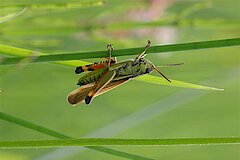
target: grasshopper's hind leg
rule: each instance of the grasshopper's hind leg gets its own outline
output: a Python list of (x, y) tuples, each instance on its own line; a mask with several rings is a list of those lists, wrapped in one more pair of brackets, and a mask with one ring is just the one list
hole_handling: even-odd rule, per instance
[(105, 73), (104, 73), (96, 83), (93, 88), (93, 90), (91, 90), (88, 94), (85, 99), (85, 103), (88, 104), (90, 104), (93, 99), (95, 94), (98, 92), (108, 84), (110, 83), (115, 76), (116, 75), (116, 71), (114, 70), (109, 70), (109, 69), (108, 67)]

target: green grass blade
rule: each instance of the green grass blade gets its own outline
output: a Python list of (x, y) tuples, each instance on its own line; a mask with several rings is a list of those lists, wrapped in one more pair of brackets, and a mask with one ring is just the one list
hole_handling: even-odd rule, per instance
[(105, 24), (101, 24), (97, 25), (87, 24), (82, 26), (66, 25), (62, 25), (60, 26), (56, 24), (51, 26), (45, 25), (47, 26), (29, 26), (27, 27), (23, 26), (25, 25), (16, 27), (12, 26), (11, 27), (7, 26), (1, 28), (1, 35), (6, 38), (9, 38), (9, 36), (24, 36), (22, 37), (31, 36), (57, 36), (64, 35), (75, 34), (79, 32), (89, 32), (93, 31), (104, 30), (103, 29), (111, 31), (126, 30), (142, 28), (151, 28), (165, 26), (170, 26), (183, 28), (183, 27), (187, 28), (188, 27), (199, 29), (215, 29), (213, 30), (222, 29), (238, 29), (240, 26), (240, 21), (238, 20), (213, 19), (205, 20), (207, 19), (185, 19), (180, 21), (176, 20), (164, 19), (159, 21), (141, 22), (124, 22)]
[(19, 118), (13, 116), (2, 112), (0, 112), (0, 119), (13, 123), (17, 125), (22, 126), (26, 128), (28, 128), (47, 135), (61, 139), (71, 138), (73, 138), (66, 135), (62, 134), (52, 130), (39, 125), (33, 123)]
[[(188, 50), (205, 49), (210, 48), (225, 47), (236, 46), (240, 45), (240, 38), (236, 38), (232, 39), (227, 39), (210, 41), (194, 42), (190, 43), (174, 44), (168, 45), (154, 46), (149, 49), (147, 53), (159, 53), (166, 52), (181, 51)], [(82, 59), (95, 58), (107, 57), (108, 55), (108, 51), (103, 51), (82, 52), (70, 53), (56, 54), (48, 55), (34, 56), (30, 57), (34, 60), (28, 62), (30, 63), (37, 62), (61, 61), (70, 60)], [(144, 48), (142, 47), (141, 47), (139, 48), (120, 49), (114, 51), (113, 56), (119, 56), (134, 55), (138, 54), (142, 52)], [(14, 57), (12, 58), (4, 58), (0, 63), (1, 64), (15, 64), (20, 62), (21, 60), (27, 58), (25, 57)], [(0, 46), (0, 53), (5, 53), (4, 50), (7, 46), (1, 45)]]
[(43, 148), (62, 147), (69, 146), (96, 146), (103, 145), (107, 146), (109, 145), (113, 146), (126, 145), (132, 145), (137, 146), (135, 145), (146, 146), (161, 146), (172, 145), (176, 146), (179, 145), (183, 146), (188, 145), (217, 145), (236, 144), (240, 144), (240, 138), (238, 137), (225, 137), (223, 138), (190, 138), (168, 139), (130, 139), (108, 138), (90, 138), (78, 139), (56, 140), (47, 140), (19, 141), (1, 141), (0, 144), (0, 148), (34, 148), (38, 147)]
[[(29, 50), (15, 47), (11, 46), (5, 45), (0, 44), (0, 53), (3, 54), (7, 55), (22, 56), (28, 56), (32, 55), (32, 54), (34, 51)], [(44, 53), (42, 53), (36, 52), (39, 53), (40, 55)]]
[(11, 20), (19, 16), (24, 13), (27, 9), (28, 8), (25, 8), (20, 11), (16, 13), (5, 15), (7, 16), (1, 16), (0, 19), (0, 23), (3, 23)]
[[(149, 83), (158, 84), (162, 85), (175, 87), (190, 88), (196, 89), (211, 90), (224, 90), (222, 89), (216, 88), (193, 84), (185, 82), (174, 80), (170, 83), (161, 77), (159, 77), (148, 75), (143, 75), (145, 76), (141, 76), (134, 79), (137, 80)], [(13, 46), (0, 45), (0, 54), (1, 52), (8, 55), (23, 56), (26, 58), (24, 59), (20, 59), (22, 60), (17, 63), (32, 61), (33, 59), (31, 55), (35, 52), (33, 51), (20, 48), (12, 47)], [(76, 60), (71, 60), (69, 61), (61, 61), (55, 62), (53, 63), (59, 64), (76, 67), (77, 66), (89, 64), (89, 62), (82, 61)], [(39, 52), (36, 54), (49, 56), (49, 55)], [(15, 57), (18, 58), (20, 57)]]
[(96, 1), (82, 2), (68, 2), (62, 3), (64, 2), (58, 3), (54, 2), (42, 3), (34, 3), (16, 4), (9, 4), (3, 5), (0, 7), (7, 8), (24, 7), (30, 8), (33, 9), (58, 9), (75, 8), (83, 8), (90, 7), (101, 6), (105, 4), (105, 1), (101, 0), (94, 0)]
[(122, 157), (135, 160), (154, 160), (151, 158), (145, 157), (137, 155), (132, 154), (125, 152), (120, 151), (111, 149), (106, 147), (98, 146), (86, 146), (88, 147), (84, 146), (87, 148), (95, 150), (109, 154), (112, 154), (113, 155)]
[(143, 75), (145, 76), (140, 76), (134, 79), (137, 80), (149, 83), (158, 84), (166, 86), (177, 87), (186, 88), (197, 89), (206, 90), (210, 90), (223, 91), (224, 89), (217, 88), (205, 86), (189, 83), (175, 80), (173, 80), (171, 78), (171, 82), (168, 82), (165, 78), (149, 75)]
[[(240, 25), (239, 20), (235, 20), (217, 19), (198, 19), (200, 18), (192, 19), (181, 19), (181, 20), (176, 17), (177, 18), (167, 19), (162, 19), (157, 21), (143, 22), (126, 22), (116, 23), (101, 25), (91, 26), (87, 26), (84, 28), (79, 28), (78, 31), (85, 30), (87, 29), (85, 28), (89, 28), (92, 30), (100, 30), (103, 28), (110, 30), (126, 30), (139, 28), (143, 28), (158, 27), (165, 26), (184, 27), (198, 28), (201, 29), (206, 28), (223, 29), (221, 28), (228, 29), (234, 29), (239, 28)], [(27, 33), (27, 32), (23, 32), (25, 36)]]
[[(72, 139), (72, 137), (68, 136), (63, 134), (47, 128), (33, 123), (19, 118), (13, 116), (2, 112), (0, 112), (0, 119), (13, 123), (17, 125), (22, 126), (29, 129), (34, 130), (40, 133), (41, 133), (54, 137), (61, 139)], [(115, 150), (109, 148), (98, 146), (85, 146), (86, 148), (102, 152), (109, 154), (126, 158), (137, 160), (152, 160), (152, 159), (145, 157), (124, 152)]]
[[(4, 45), (0, 44), (0, 54), (15, 56), (21, 56), (21, 60), (17, 63), (27, 62), (31, 62), (32, 58), (33, 60), (33, 55), (37, 54), (38, 55), (47, 55), (47, 54), (40, 52), (38, 52), (21, 48), (19, 48), (11, 46)], [(71, 66), (76, 66), (89, 64), (88, 62), (76, 60), (72, 60), (70, 61), (59, 62), (55, 62), (53, 63), (60, 64)], [(0, 59), (0, 64), (3, 60), (5, 59)]]

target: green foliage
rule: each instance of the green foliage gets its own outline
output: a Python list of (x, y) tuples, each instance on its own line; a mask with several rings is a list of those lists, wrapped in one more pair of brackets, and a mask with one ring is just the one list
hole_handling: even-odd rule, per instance
[(219, 144), (221, 145), (226, 144), (224, 145), (231, 144), (240, 144), (240, 138), (227, 137), (225, 138), (193, 138), (171, 139), (128, 139), (106, 138), (91, 138), (77, 139), (59, 140), (55, 140), (23, 141), (4, 141), (0, 142), (0, 148), (39, 148), (61, 147), (66, 146), (101, 146), (103, 145), (105, 146), (112, 145), (110, 146), (117, 145), (159, 145), (157, 146), (166, 145), (182, 145), (180, 146), (187, 145), (214, 145)]
[(0, 23), (3, 23), (11, 20), (17, 17), (18, 16), (19, 16), (24, 13), (27, 9), (28, 8), (25, 8), (20, 11), (16, 13), (12, 14), (10, 14), (0, 17)]
[[(176, 44), (171, 45), (153, 46), (149, 49), (147, 53), (155, 53), (170, 52), (177, 51), (192, 50), (203, 49), (221, 47), (225, 47), (236, 46), (240, 45), (240, 38), (236, 38), (232, 39), (227, 39), (211, 41), (197, 42), (190, 43)], [(91, 51), (89, 52), (65, 53), (63, 54), (41, 55), (43, 56), (31, 56), (31, 61), (28, 63), (39, 62), (60, 61), (81, 59), (96, 58), (107, 57), (109, 52), (105, 51)], [(138, 54), (142, 52), (144, 48), (142, 47), (140, 48), (120, 49), (115, 51), (112, 56), (119, 56), (134, 55)], [(27, 58), (25, 57), (14, 57), (12, 58), (4, 58), (0, 63), (1, 64), (15, 64), (20, 62), (22, 60)], [(9, 46), (1, 45), (0, 48), (0, 53), (9, 53), (7, 54), (15, 53), (17, 49), (13, 47)]]
[[(7, 54), (14, 55), (26, 55), (23, 57), (5, 58), (2, 60), (2, 64), (26, 63), (37, 62), (38, 59), (43, 59), (39, 61), (46, 62), (53, 61), (57, 59), (58, 60), (67, 60), (67, 59), (63, 57), (69, 57), (67, 53), (65, 54), (51, 55), (47, 55), (43, 53), (37, 53), (40, 55), (44, 55), (39, 57), (37, 56), (31, 56), (31, 54), (34, 54), (34, 51), (13, 47), (12, 46), (0, 45), (0, 52)], [(186, 49), (187, 50), (191, 48), (193, 49), (208, 48), (220, 46), (220, 47), (229, 46), (239, 45), (240, 41), (240, 37), (239, 39), (234, 39), (224, 40), (205, 42), (201, 42), (182, 44), (170, 45), (169, 49), (168, 50), (168, 46), (153, 47), (153, 52), (148, 52), (151, 53), (155, 53), (162, 50), (161, 48), (167, 48), (166, 51), (172, 50), (179, 51)], [(145, 75), (137, 78), (135, 79), (144, 82), (158, 84), (162, 85), (175, 87), (190, 88), (194, 89), (213, 90), (224, 90), (222, 89), (198, 85), (193, 84), (174, 80), (170, 83), (163, 78), (149, 75)], [(85, 65), (88, 64), (87, 62), (75, 60), (76, 61), (72, 60), (73, 61), (62, 61), (56, 62), (54, 63), (73, 66)], [(124, 51), (122, 55), (129, 52), (133, 54), (140, 53), (135, 50), (140, 50), (139, 48), (135, 49), (124, 49)], [(81, 53), (81, 56), (82, 55), (90, 56), (86, 58), (95, 58), (90, 55), (90, 54), (95, 52), (91, 52), (87, 53)], [(97, 55), (104, 52), (105, 51), (98, 51), (96, 55)], [(74, 55), (71, 59), (75, 59)], [(118, 53), (118, 50), (114, 52)], [(133, 50), (135, 51), (130, 51)]]
[[(32, 56), (36, 54), (39, 55), (46, 55), (46, 54), (41, 52), (37, 52), (30, 50), (19, 48), (11, 46), (4, 45), (0, 44), (0, 53), (5, 54), (3, 55), (7, 55), (22, 57), (20, 64), (22, 62), (27, 63), (31, 62), (33, 60)], [(77, 60), (76, 61), (72, 60), (73, 61), (57, 62), (54, 63), (67, 65), (72, 66), (74, 66), (85, 65), (89, 63), (83, 61)], [(4, 61), (5, 58), (1, 58), (3, 59), (0, 61), (0, 65), (2, 61)], [(24, 55), (24, 59), (23, 57)], [(14, 57), (16, 58), (18, 57)]]
[[(44, 159), (48, 156), (58, 159), (66, 159), (66, 155), (73, 159), (110, 159), (119, 160), (123, 158), (136, 159), (167, 159), (210, 159), (239, 159), (239, 124), (239, 99), (235, 97), (239, 96), (239, 69), (239, 47), (229, 47), (239, 45), (239, 31), (240, 21), (238, 4), (236, 0), (222, 1), (179, 1), (170, 3), (163, 0), (161, 4), (153, 4), (161, 1), (139, 1), (135, 2), (116, 0), (112, 1), (84, 0), (80, 1), (72, 0), (43, 0), (39, 1), (29, 0), (1, 0), (0, 5), (0, 45), (0, 63), (14, 65), (0, 65), (1, 72), (0, 83), (0, 118), (17, 125), (10, 125), (4, 121), (0, 121), (1, 145), (9, 148), (0, 150), (1, 159), (21, 159), (35, 159)], [(89, 62), (69, 59), (97, 58), (106, 56), (108, 51), (104, 50), (106, 43), (112, 43), (117, 48), (127, 48), (115, 50), (114, 54), (121, 60), (128, 58), (120, 56), (139, 54), (143, 48), (128, 48), (134, 46), (144, 46), (147, 39), (151, 39), (156, 46), (149, 50), (150, 53), (185, 51), (181, 54), (149, 54), (148, 58), (157, 65), (181, 62), (186, 63), (182, 67), (174, 69), (166, 68), (160, 68), (168, 77), (201, 84), (212, 84), (223, 87), (225, 92), (214, 92), (191, 90), (183, 90), (176, 87), (193, 88), (212, 90), (222, 90), (217, 88), (201, 86), (173, 80), (169, 83), (160, 77), (156, 77), (149, 75), (141, 77), (95, 99), (89, 108), (85, 105), (73, 109), (65, 100), (68, 93), (76, 87), (75, 82), (79, 77), (73, 73), (74, 69), (48, 63), (31, 63), (35, 62), (51, 62), (74, 67), (87, 64)], [(56, 152), (51, 148), (60, 147), (64, 145), (88, 145), (115, 145), (110, 148), (99, 146), (87, 146), (91, 150), (73, 152), (73, 147)], [(50, 149), (22, 149), (24, 144), (35, 148), (39, 145), (44, 148), (51, 145)], [(109, 139), (80, 139), (83, 137), (118, 137)], [(49, 141), (45, 134), (63, 140)], [(10, 113), (28, 119), (28, 121), (4, 113)], [(73, 138), (61, 133), (54, 131), (55, 129), (73, 136)], [(139, 81), (149, 82), (160, 85), (150, 85)], [(99, 59), (87, 59), (87, 61), (98, 61)], [(170, 85), (175, 87), (163, 87), (161, 85)], [(24, 12), (20, 12), (25, 7), (29, 8)], [(167, 143), (172, 147), (161, 146)], [(19, 146), (23, 146), (16, 149), (9, 149)], [(32, 129), (27, 130), (18, 126)], [(160, 45), (164, 43), (174, 45)], [(57, 55), (48, 55), (55, 52)], [(140, 146), (132, 146), (136, 143)]]
[(2, 8), (6, 8), (19, 7), (33, 9), (67, 9), (67, 8), (71, 9), (76, 8), (80, 8), (91, 7), (100, 6), (104, 5), (105, 2), (101, 0), (94, 0), (96, 1), (82, 2), (57, 2), (39, 3), (27, 3), (13, 4), (9, 4), (1, 5)]
[[(33, 123), (19, 118), (13, 116), (2, 112), (0, 112), (0, 119), (10, 122), (17, 125), (25, 127), (38, 132), (41, 133), (54, 137), (61, 139), (72, 139), (72, 137), (68, 136), (50, 129), (44, 127)], [(104, 147), (98, 146), (86, 146), (88, 145), (84, 146), (89, 149), (90, 149), (106, 153), (126, 158), (138, 160), (151, 160), (148, 158), (144, 157), (119, 151), (112, 149)], [(1, 144), (0, 146), (1, 148)]]
[(164, 85), (173, 87), (177, 87), (188, 88), (194, 89), (211, 90), (222, 91), (225, 89), (213, 88), (215, 87), (210, 87), (199, 85), (189, 83), (175, 80), (171, 80), (171, 83), (170, 83), (164, 78), (154, 76), (150, 75), (144, 75), (146, 76), (141, 76), (136, 78), (136, 80), (137, 80), (149, 83)]

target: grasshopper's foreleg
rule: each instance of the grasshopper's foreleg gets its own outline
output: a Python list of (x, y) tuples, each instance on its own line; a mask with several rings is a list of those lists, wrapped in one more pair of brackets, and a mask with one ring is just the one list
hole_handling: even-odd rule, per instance
[(109, 70), (109, 68), (107, 68), (106, 71), (100, 78), (96, 83), (93, 88), (94, 89), (90, 91), (85, 99), (85, 103), (88, 104), (90, 104), (94, 97), (94, 95), (108, 84), (110, 83), (115, 76), (116, 75), (116, 71), (114, 70)]
[(149, 40), (148, 39), (147, 43), (146, 47), (145, 47), (143, 52), (137, 57), (136, 56), (135, 62), (139, 61), (140, 58), (143, 58), (147, 55), (145, 54), (147, 50), (151, 47), (151, 41)]
[(149, 39), (147, 42), (147, 45), (146, 45), (144, 50), (143, 53), (139, 54), (141, 55), (145, 54), (147, 50), (151, 47), (151, 41)]

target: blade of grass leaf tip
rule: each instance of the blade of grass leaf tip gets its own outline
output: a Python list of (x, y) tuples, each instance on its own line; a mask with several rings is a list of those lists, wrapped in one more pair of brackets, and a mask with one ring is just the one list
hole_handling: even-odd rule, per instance
[[(13, 123), (17, 125), (22, 126), (29, 129), (54, 137), (61, 139), (74, 139), (71, 137), (63, 134), (47, 128), (33, 123), (8, 114), (1, 112), (0, 113), (0, 119)], [(137, 155), (132, 154), (125, 152), (120, 151), (105, 147), (99, 146), (83, 146), (86, 148), (109, 154), (113, 155), (130, 159), (135, 160), (153, 160), (153, 159)]]
[(195, 89), (208, 90), (223, 91), (224, 89), (217, 88), (205, 86), (189, 83), (176, 80), (172, 80), (171, 78), (171, 82), (166, 81), (166, 79), (163, 79), (165, 78), (149, 75), (142, 75), (144, 76), (140, 76), (134, 79), (140, 81), (141, 81), (149, 83), (158, 84), (166, 86), (177, 87), (186, 88)]
[(28, 8), (24, 8), (24, 9), (16, 13), (5, 15), (7, 16), (1, 16), (0, 19), (0, 23), (3, 23), (11, 20), (19, 16), (24, 13), (27, 9)]

